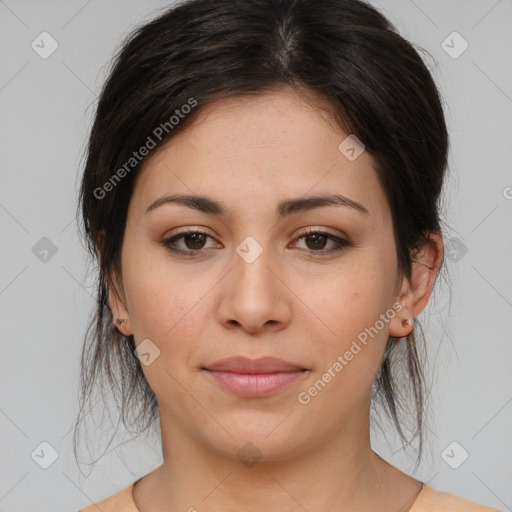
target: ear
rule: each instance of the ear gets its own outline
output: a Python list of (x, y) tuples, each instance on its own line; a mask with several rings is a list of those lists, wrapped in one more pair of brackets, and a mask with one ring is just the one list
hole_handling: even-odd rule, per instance
[[(411, 277), (403, 279), (401, 290), (397, 301), (403, 306), (399, 313), (391, 321), (389, 327), (389, 335), (399, 338), (405, 337), (410, 334), (414, 327), (413, 320), (418, 316), (428, 303), (439, 270), (443, 260), (444, 248), (442, 236), (439, 232), (428, 232), (429, 240), (413, 255)], [(404, 324), (407, 319), (411, 319), (411, 325)]]
[[(132, 327), (130, 321), (129, 314), (127, 310), (125, 297), (124, 293), (120, 296), (118, 290), (122, 289), (124, 292), (124, 288), (120, 288), (114, 277), (114, 283), (112, 286), (107, 284), (109, 305), (112, 312), (114, 325), (118, 330), (121, 333), (125, 336), (129, 336), (133, 334)], [(120, 319), (124, 321), (120, 324), (115, 323)]]

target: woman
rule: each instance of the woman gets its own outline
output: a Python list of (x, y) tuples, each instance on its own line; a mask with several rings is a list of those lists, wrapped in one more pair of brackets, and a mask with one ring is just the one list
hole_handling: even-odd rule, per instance
[[(83, 354), (83, 405), (89, 398), (96, 374), (104, 370), (115, 390), (119, 381), (124, 411), (138, 411), (148, 425), (158, 416), (162, 435), (163, 464), (114, 495), (81, 510), (172, 511), (278, 510), (425, 511), (488, 511), (492, 509), (437, 490), (392, 466), (372, 450), (369, 437), (371, 401), (382, 401), (406, 442), (400, 419), (401, 395), (413, 394), (418, 447), (421, 456), (424, 388), (415, 335), (415, 319), (427, 304), (444, 261), (438, 204), (447, 164), (448, 136), (438, 91), (419, 55), (372, 6), (353, 0), (190, 0), (179, 4), (136, 31), (120, 49), (99, 101), (81, 187), (81, 206), (88, 246), (101, 268), (93, 344)], [(396, 379), (405, 368), (409, 383)]]

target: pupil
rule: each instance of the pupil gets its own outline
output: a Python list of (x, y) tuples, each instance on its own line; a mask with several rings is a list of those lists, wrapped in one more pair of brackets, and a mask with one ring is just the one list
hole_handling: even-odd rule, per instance
[[(311, 240), (313, 240), (313, 243), (316, 244), (320, 243), (320, 246), (321, 244), (323, 249), (323, 245), (325, 245), (320, 242), (325, 241), (326, 237), (324, 235), (318, 234), (314, 234), (307, 237)], [(312, 247), (314, 248), (318, 248), (319, 247)]]
[[(201, 247), (201, 241), (205, 242), (201, 239), (205, 236), (199, 233), (195, 233), (193, 234), (187, 235), (186, 239), (185, 237), (187, 247), (191, 249), (200, 249)], [(192, 248), (188, 242), (189, 239), (192, 239), (192, 246), (193, 244)], [(195, 243), (199, 244), (199, 247), (194, 246)]]

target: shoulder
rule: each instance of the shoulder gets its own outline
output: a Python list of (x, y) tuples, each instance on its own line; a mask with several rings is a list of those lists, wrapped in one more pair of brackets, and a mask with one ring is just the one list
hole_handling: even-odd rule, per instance
[(496, 509), (472, 502), (466, 500), (458, 496), (445, 492), (436, 490), (425, 483), (422, 489), (409, 512), (501, 512)]
[(113, 495), (93, 504), (79, 510), (78, 512), (99, 512), (97, 511), (106, 512), (139, 512), (135, 506), (132, 496), (132, 490), (135, 482), (132, 483), (119, 491)]
[[(466, 500), (458, 496), (445, 492), (437, 490), (424, 483), (421, 491), (409, 512), (503, 512), (496, 509), (472, 502)], [(79, 510), (78, 512), (107, 512), (139, 512), (133, 501), (132, 490), (135, 482), (132, 483), (115, 494), (85, 508)]]

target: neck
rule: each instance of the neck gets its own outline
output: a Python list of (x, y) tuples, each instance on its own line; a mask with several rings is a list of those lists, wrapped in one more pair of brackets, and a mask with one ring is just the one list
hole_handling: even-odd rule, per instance
[[(386, 510), (389, 503), (393, 506), (402, 503), (395, 510), (407, 510), (419, 491), (419, 483), (390, 465), (371, 450), (368, 421), (349, 423), (329, 439), (318, 439), (308, 447), (292, 447), (289, 454), (271, 460), (263, 455), (251, 463), (218, 451), (208, 446), (174, 423), (170, 416), (161, 410), (160, 420), (164, 463), (137, 484), (133, 491), (134, 500), (141, 512), (176, 510), (208, 512), (251, 511), (279, 512), (288, 511), (344, 510), (373, 512)], [(397, 489), (401, 489), (401, 496), (397, 498)]]

